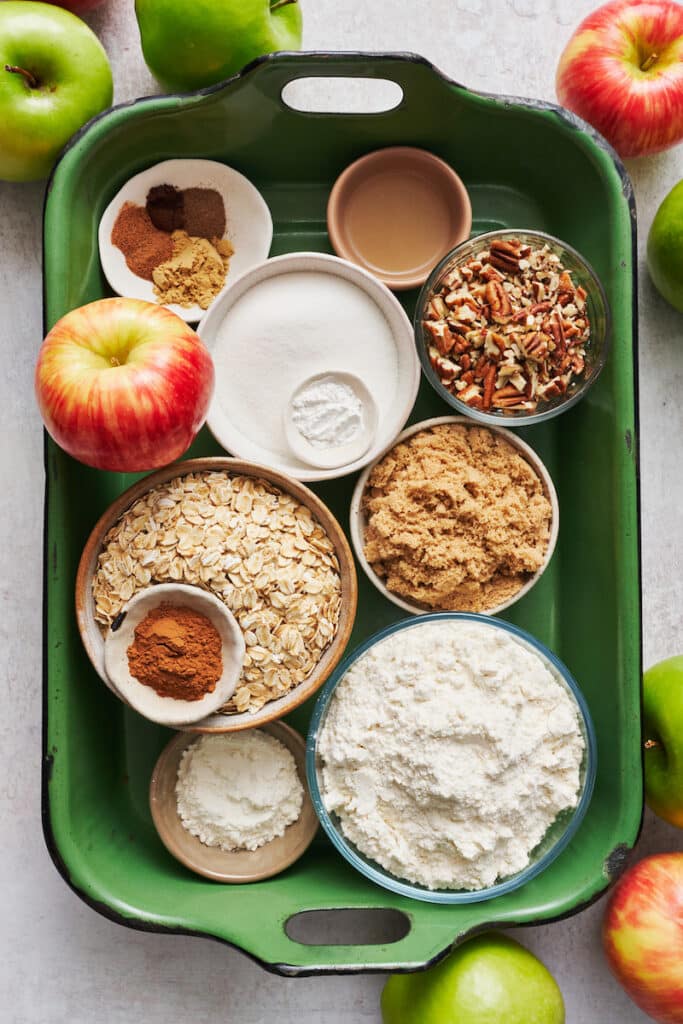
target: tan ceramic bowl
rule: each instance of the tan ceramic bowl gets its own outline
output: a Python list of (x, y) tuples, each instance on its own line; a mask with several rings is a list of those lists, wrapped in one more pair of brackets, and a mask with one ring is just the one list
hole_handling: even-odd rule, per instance
[(488, 425), (484, 427), (463, 416), (445, 416), (426, 420), (408, 427), (396, 439), (360, 476), (352, 496), (350, 511), (350, 531), (355, 554), (366, 575), (380, 593), (400, 608), (417, 615), (449, 610), (456, 611), (461, 609), (443, 609), (408, 601), (388, 589), (384, 582), (371, 566), (364, 554), (364, 540), (367, 521), (362, 506), (362, 498), (372, 470), (391, 449), (401, 442), (426, 429), (443, 424), (461, 424), (487, 430), (500, 435), (513, 446), (530, 465), (539, 477), (551, 507), (550, 537), (542, 565), (513, 596), (498, 605), (480, 610), (482, 614), (495, 615), (509, 607), (529, 592), (543, 574), (551, 559), (556, 545), (559, 529), (559, 505), (556, 491), (551, 477), (543, 462), (533, 449), (512, 432), (503, 428)]
[(318, 690), (339, 662), (351, 633), (357, 608), (357, 577), (352, 553), (342, 528), (326, 505), (307, 487), (287, 476), (264, 466), (225, 457), (211, 457), (184, 461), (167, 466), (137, 482), (112, 503), (95, 525), (84, 548), (77, 572), (75, 592), (76, 617), (82, 641), (93, 666), (103, 680), (116, 692), (107, 679), (104, 664), (104, 639), (94, 616), (92, 582), (104, 537), (126, 509), (150, 489), (178, 476), (193, 472), (222, 471), (264, 479), (292, 496), (311, 510), (332, 541), (340, 567), (341, 589), (341, 609), (337, 632), (315, 668), (305, 680), (282, 697), (268, 703), (255, 713), (212, 714), (198, 722), (184, 727), (194, 732), (228, 732), (260, 726), (283, 717), (301, 704)]
[(263, 730), (284, 744), (294, 756), (298, 775), (304, 789), (302, 809), (299, 818), (285, 829), (284, 834), (254, 851), (243, 850), (227, 851), (206, 845), (184, 828), (177, 812), (175, 789), (179, 764), (184, 750), (196, 738), (185, 733), (177, 734), (164, 749), (158, 759), (151, 778), (149, 796), (151, 814), (159, 836), (165, 847), (177, 860), (196, 873), (216, 881), (226, 883), (245, 883), (258, 881), (280, 873), (302, 856), (314, 838), (318, 825), (318, 820), (308, 792), (305, 769), (305, 743), (302, 737), (286, 724), (278, 722), (266, 725)]
[(432, 153), (415, 147), (398, 146), (377, 150), (363, 156), (347, 167), (335, 182), (329, 197), (327, 209), (328, 232), (336, 254), (373, 274), (391, 289), (398, 291), (421, 286), (439, 261), (453, 248), (469, 238), (472, 222), (472, 213), (469, 195), (461, 179), (447, 163)]

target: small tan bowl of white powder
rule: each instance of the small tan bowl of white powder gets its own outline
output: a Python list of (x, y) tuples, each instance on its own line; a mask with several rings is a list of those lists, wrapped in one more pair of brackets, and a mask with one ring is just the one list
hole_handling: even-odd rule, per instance
[(504, 621), (466, 613), (444, 613), (403, 620), (371, 638), (342, 664), (321, 692), (312, 718), (307, 747), (308, 781), (315, 809), (333, 845), (361, 873), (383, 887), (419, 900), (447, 904), (474, 902), (509, 892), (543, 872), (574, 838), (588, 807), (595, 779), (596, 741), (586, 702), (566, 667), (536, 639)]
[(283, 722), (275, 722), (261, 728), (228, 734), (201, 735), (178, 734), (163, 750), (157, 762), (150, 783), (150, 808), (157, 832), (169, 852), (189, 869), (213, 880), (226, 883), (256, 882), (279, 873), (296, 861), (310, 845), (319, 824), (309, 796), (305, 776), (305, 748), (303, 738)]

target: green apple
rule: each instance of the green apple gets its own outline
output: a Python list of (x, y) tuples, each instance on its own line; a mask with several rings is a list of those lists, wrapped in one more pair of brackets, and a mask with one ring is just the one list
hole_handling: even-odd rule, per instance
[(643, 676), (643, 725), (645, 740), (645, 777), (647, 802), (655, 813), (677, 827), (683, 828), (683, 656), (675, 656), (653, 665)]
[(676, 309), (683, 312), (683, 179), (674, 187), (665, 198), (658, 209), (648, 235), (647, 248), (647, 259), (650, 275), (655, 286), (664, 298)]
[(72, 135), (87, 121), (111, 104), (113, 88), (111, 71), (105, 51), (95, 35), (81, 19), (59, 7), (31, 0), (6, 0), (0, 4), (0, 179), (22, 181), (44, 178), (49, 173), (60, 151)]
[(386, 983), (381, 1000), (383, 1024), (510, 1024), (564, 1024), (565, 1015), (563, 998), (554, 978), (540, 961), (521, 945), (499, 934), (491, 933), (470, 939), (438, 965), (424, 972), (392, 976)]
[(231, 76), (256, 57), (278, 50), (300, 49), (302, 30), (301, 10), (296, 0), (211, 0), (137, 0), (135, 5), (144, 56), (148, 67), (163, 87), (170, 91), (190, 91), (211, 85)]

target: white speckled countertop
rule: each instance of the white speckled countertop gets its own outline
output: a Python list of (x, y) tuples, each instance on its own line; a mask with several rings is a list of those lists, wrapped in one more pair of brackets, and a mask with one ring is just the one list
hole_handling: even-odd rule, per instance
[[(5, 1024), (161, 1024), (212, 1020), (250, 1024), (277, 1020), (282, 1024), (356, 1024), (380, 1021), (378, 1001), (383, 979), (377, 976), (289, 980), (268, 975), (240, 953), (205, 940), (140, 933), (124, 929), (97, 915), (70, 892), (53, 867), (43, 843), (40, 821), (41, 688), (42, 431), (32, 389), (34, 360), (41, 340), (41, 240), (42, 184), (12, 185), (0, 182), (0, 335), (4, 357), (1, 528), (5, 563), (1, 581), (2, 721), (0, 751), (0, 876), (5, 882), (0, 923), (0, 1020)], [(304, 43), (310, 49), (410, 50), (423, 54), (452, 77), (476, 89), (553, 100), (554, 68), (571, 28), (596, 4), (589, 0), (375, 0), (302, 0), (306, 25)], [(683, 503), (683, 402), (683, 316), (666, 307), (650, 284), (643, 263), (645, 236), (659, 201), (683, 175), (683, 145), (676, 150), (628, 165), (635, 185), (639, 218), (641, 455), (645, 666), (682, 650), (683, 567), (680, 528)], [(599, 941), (602, 904), (564, 922), (518, 931), (515, 936), (542, 957), (556, 976), (566, 999), (568, 1024), (636, 1024), (646, 1020), (611, 979), (602, 960)], [(112, 0), (89, 19), (111, 55), (118, 102), (157, 91), (141, 57), (132, 0)], [(683, 848), (683, 834), (647, 815), (639, 853)]]

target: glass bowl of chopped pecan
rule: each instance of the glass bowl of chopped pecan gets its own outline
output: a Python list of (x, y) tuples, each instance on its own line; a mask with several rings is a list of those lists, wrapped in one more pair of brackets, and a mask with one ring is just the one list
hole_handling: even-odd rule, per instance
[(419, 295), (415, 317), (416, 342), (425, 377), (450, 406), (483, 423), (522, 422), (526, 425), (544, 421), (573, 406), (598, 378), (607, 358), (610, 336), (610, 313), (604, 289), (594, 270), (575, 249), (554, 237), (537, 231), (506, 230), (485, 233), (457, 247), (436, 266)]

